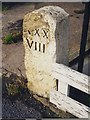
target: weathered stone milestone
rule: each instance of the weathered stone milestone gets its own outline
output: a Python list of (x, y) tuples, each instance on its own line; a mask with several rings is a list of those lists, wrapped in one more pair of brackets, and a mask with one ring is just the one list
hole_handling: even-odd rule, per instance
[(69, 28), (68, 30), (69, 23), (68, 25), (69, 21), (68, 16), (69, 16), (62, 8), (55, 6), (47, 6), (42, 8), (41, 8), (25, 15), (23, 23), (23, 42), (25, 49), (25, 62), (26, 74), (28, 81), (28, 88), (36, 94), (37, 94), (44, 97), (49, 97), (50, 91), (52, 89), (56, 89), (56, 82), (53, 77), (52, 74), (52, 64), (58, 62), (56, 63), (61, 63), (68, 64), (68, 44)]

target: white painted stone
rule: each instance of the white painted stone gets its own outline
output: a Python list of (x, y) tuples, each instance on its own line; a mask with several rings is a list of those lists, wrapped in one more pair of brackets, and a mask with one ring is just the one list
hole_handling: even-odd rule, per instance
[(62, 8), (55, 6), (47, 6), (42, 8), (41, 8), (25, 15), (23, 25), (23, 42), (25, 49), (25, 62), (26, 74), (28, 81), (28, 88), (36, 94), (37, 94), (44, 97), (49, 97), (50, 93), (50, 90), (54, 88), (55, 90), (56, 88), (56, 82), (52, 76), (51, 74), (52, 68), (52, 63), (61, 63), (68, 64), (68, 48), (69, 30), (69, 16)]

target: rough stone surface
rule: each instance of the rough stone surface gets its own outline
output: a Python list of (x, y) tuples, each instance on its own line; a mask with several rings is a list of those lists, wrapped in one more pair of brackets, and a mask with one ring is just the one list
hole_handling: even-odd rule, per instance
[(69, 21), (68, 16), (69, 16), (62, 8), (55, 6), (48, 6), (41, 8), (30, 13), (24, 16), (23, 27), (23, 42), (25, 49), (25, 62), (26, 74), (28, 81), (28, 88), (36, 94), (37, 94), (44, 97), (49, 97), (50, 91), (52, 89), (56, 89), (56, 82), (53, 77), (51, 73), (52, 73), (52, 63), (59, 62), (57, 63), (61, 63), (68, 64), (68, 40), (69, 35), (68, 33), (69, 29), (68, 24), (69, 26)]

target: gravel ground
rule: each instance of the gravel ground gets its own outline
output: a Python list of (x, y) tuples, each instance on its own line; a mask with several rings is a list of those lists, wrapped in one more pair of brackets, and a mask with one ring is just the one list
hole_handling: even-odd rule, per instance
[(8, 99), (3, 99), (3, 105), (2, 103), (3, 107), (2, 105), (3, 110), (2, 108), (3, 112), (2, 117), (5, 118), (15, 118), (13, 119), (18, 118), (20, 119), (21, 118), (41, 118), (41, 114), (37, 111), (31, 107), (28, 107), (25, 105), (20, 101), (15, 101), (13, 102)]
[[(27, 87), (22, 87), (21, 81), (22, 83), (23, 79), (19, 79), (21, 78), (16, 76), (18, 75), (13, 75), (13, 73), (9, 73), (5, 74), (5, 72), (2, 78), (2, 118), (20, 118), (18, 119), (25, 118), (45, 118), (58, 117), (58, 115), (57, 115), (49, 109), (50, 108), (45, 106), (34, 98), (32, 92), (29, 91)], [(18, 89), (19, 87), (19, 91), (17, 92), (16, 93), (16, 89)], [(13, 87), (12, 92), (11, 89), (12, 87)], [(14, 85), (11, 87), (10, 86), (10, 85)], [(25, 83), (26, 85), (26, 82)]]
[[(36, 105), (35, 107), (32, 100), (30, 104), (28, 99), (28, 104), (27, 105), (20, 100), (17, 100), (13, 101), (9, 99), (3, 98), (2, 107), (2, 118), (8, 118), (9, 119), (14, 118), (12, 119), (19, 118), (19, 119), (26, 118), (53, 118), (58, 116), (54, 114), (56, 113), (53, 113), (53, 112), (49, 110), (49, 108), (44, 107), (46, 106), (36, 104)], [(34, 105), (31, 105), (32, 104)]]

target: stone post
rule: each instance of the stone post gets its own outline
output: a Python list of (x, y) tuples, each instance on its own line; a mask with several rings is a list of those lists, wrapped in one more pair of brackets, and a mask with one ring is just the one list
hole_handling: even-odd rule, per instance
[(49, 99), (50, 90), (52, 89), (56, 89), (56, 82), (53, 77), (52, 74), (52, 64), (57, 62), (58, 63), (62, 63), (66, 65), (68, 65), (68, 48), (69, 30), (69, 15), (61, 8), (57, 6), (47, 6), (42, 8), (41, 8), (30, 13), (24, 16), (23, 27), (23, 42), (25, 49), (25, 62), (26, 74), (28, 81), (28, 88), (36, 94), (41, 95), (39, 96), (48, 97)]

